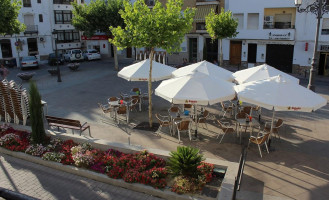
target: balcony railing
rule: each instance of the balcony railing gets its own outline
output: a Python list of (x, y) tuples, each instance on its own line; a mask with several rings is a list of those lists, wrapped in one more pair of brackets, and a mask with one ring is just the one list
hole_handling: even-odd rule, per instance
[(26, 25), (26, 30), (24, 32), (25, 34), (38, 33), (38, 25)]
[(68, 4), (69, 5), (73, 2), (75, 1), (73, 0), (53, 0), (53, 4)]
[(196, 0), (196, 2), (219, 2), (219, 0)]
[(296, 27), (290, 23), (292, 22), (276, 22), (274, 23), (264, 23), (263, 28), (264, 29), (293, 29)]

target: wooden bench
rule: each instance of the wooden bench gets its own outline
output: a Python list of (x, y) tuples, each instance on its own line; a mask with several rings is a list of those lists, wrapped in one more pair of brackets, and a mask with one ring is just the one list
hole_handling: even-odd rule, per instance
[(58, 132), (60, 127), (63, 128), (67, 128), (72, 129), (72, 133), (74, 134), (74, 130), (78, 130), (80, 131), (80, 135), (81, 137), (81, 133), (87, 129), (89, 130), (89, 135), (91, 138), (90, 130), (90, 126), (86, 124), (88, 123), (86, 121), (82, 126), (79, 120), (75, 120), (63, 118), (56, 117), (50, 116), (46, 115), (48, 116), (45, 116), (48, 123), (48, 131), (51, 126), (54, 126), (58, 128)]

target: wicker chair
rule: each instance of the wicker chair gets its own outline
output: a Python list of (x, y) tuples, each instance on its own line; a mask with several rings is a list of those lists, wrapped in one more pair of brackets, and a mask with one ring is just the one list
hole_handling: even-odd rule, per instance
[[(280, 129), (283, 125), (283, 121), (282, 119), (278, 119), (276, 123), (274, 125), (272, 129), (272, 133), (273, 133), (278, 136), (278, 137), (280, 141), (280, 136), (279, 131)], [(271, 122), (267, 122), (265, 123), (264, 132), (269, 133), (270, 133), (271, 129)]]
[(253, 143), (257, 145), (259, 150), (260, 155), (262, 158), (262, 155), (260, 147), (261, 145), (265, 145), (267, 152), (268, 154), (269, 152), (268, 148), (267, 143), (270, 133), (266, 133), (264, 134), (260, 131), (259, 131), (257, 136), (256, 137), (254, 136), (250, 136), (250, 137), (248, 145), (248, 149), (251, 142), (252, 143)]
[[(228, 133), (234, 133), (237, 131), (233, 128), (232, 124), (231, 126), (228, 122), (222, 122), (219, 120), (217, 120), (217, 122), (219, 125), (219, 127), (223, 133), (223, 135), (219, 143), (221, 143), (223, 139), (227, 132)], [(218, 133), (217, 140), (220, 135), (220, 133)]]
[(170, 134), (172, 135), (172, 124), (170, 120), (169, 116), (163, 116), (159, 114), (155, 114), (155, 116), (158, 121), (160, 125), (158, 131), (157, 129), (157, 133), (159, 133), (161, 131), (162, 127), (169, 127)]
[(180, 143), (180, 133), (184, 131), (189, 133), (189, 139), (192, 140), (191, 129), (192, 124), (192, 120), (188, 118), (189, 119), (174, 119), (174, 122), (177, 128), (178, 134), (178, 139)]
[(205, 126), (208, 132), (209, 130), (207, 124), (207, 119), (209, 116), (209, 111), (208, 110), (204, 110), (203, 113), (203, 114), (200, 118), (199, 117), (197, 121), (199, 122), (197, 123), (199, 126), (200, 123), (205, 125)]
[(126, 105), (120, 105), (116, 110), (117, 118), (118, 125), (120, 120), (119, 117), (121, 115), (125, 116), (127, 124), (129, 123), (129, 112)]
[[(223, 113), (222, 118), (224, 118), (226, 114), (227, 113), (231, 113), (233, 111), (233, 107), (231, 106), (227, 106), (229, 105), (222, 103), (224, 102), (221, 102), (222, 110)], [(231, 114), (230, 115), (231, 117)]]

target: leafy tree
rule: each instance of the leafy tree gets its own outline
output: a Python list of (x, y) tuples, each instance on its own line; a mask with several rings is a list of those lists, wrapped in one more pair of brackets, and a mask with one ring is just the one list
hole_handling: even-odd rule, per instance
[(29, 102), (30, 116), (32, 132), (32, 138), (34, 143), (39, 144), (43, 143), (45, 139), (45, 131), (43, 121), (42, 108), (41, 101), (41, 97), (35, 82), (31, 81), (30, 83), (29, 98)]
[(219, 14), (215, 14), (213, 10), (212, 11), (207, 17), (206, 15), (206, 29), (210, 36), (213, 40), (218, 39), (220, 40), (220, 65), (223, 65), (223, 58), (222, 43), (222, 39), (235, 37), (238, 33), (237, 31), (238, 21), (233, 18), (232, 16), (232, 12), (230, 11), (225, 12), (223, 8)]
[[(123, 26), (124, 24), (123, 20), (119, 14), (119, 10), (123, 9), (123, 0), (96, 0), (89, 3), (91, 4), (86, 4), (80, 5), (75, 2), (73, 4), (73, 14), (72, 23), (77, 30), (84, 31), (84, 33), (88, 38), (94, 35), (97, 30), (104, 33), (111, 38), (112, 34), (108, 27), (112, 26)], [(119, 69), (118, 64), (117, 49), (114, 45), (113, 51), (114, 49), (114, 55), (115, 67), (117, 70)]]
[(168, 0), (165, 7), (158, 1), (156, 2), (154, 7), (151, 10), (144, 2), (144, 0), (137, 0), (133, 5), (127, 0), (124, 3), (124, 9), (119, 12), (124, 20), (126, 26), (123, 28), (120, 26), (116, 27), (112, 26), (110, 28), (113, 34), (114, 38), (109, 40), (121, 49), (126, 47), (133, 46), (138, 48), (145, 47), (150, 49), (150, 65), (148, 85), (149, 103), (149, 119), (150, 127), (152, 127), (152, 81), (152, 63), (155, 50), (156, 47), (164, 49), (169, 53), (181, 50), (180, 49), (180, 45), (183, 41), (184, 35), (190, 31), (192, 27), (192, 24), (195, 11), (192, 9), (188, 8), (182, 12), (183, 0)]
[(19, 33), (25, 29), (25, 25), (20, 23), (17, 18), (21, 7), (21, 1), (15, 0), (0, 0), (0, 8), (1, 12), (0, 17), (0, 35), (10, 34), (8, 35), (10, 35)]

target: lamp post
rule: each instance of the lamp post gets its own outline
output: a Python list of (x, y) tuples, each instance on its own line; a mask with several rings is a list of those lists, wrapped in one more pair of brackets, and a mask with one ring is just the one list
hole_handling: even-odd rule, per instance
[(317, 25), (315, 38), (315, 42), (311, 67), (309, 78), (308, 90), (309, 89), (315, 91), (314, 81), (313, 76), (316, 70), (315, 71), (316, 59), (316, 53), (318, 45), (319, 31), (320, 25), (320, 21), (323, 15), (324, 14), (329, 12), (329, 5), (327, 4), (327, 0), (317, 0), (313, 3), (309, 5), (308, 4), (305, 8), (301, 8), (302, 0), (295, 0), (295, 4), (299, 13), (306, 12), (304, 13), (308, 13), (310, 12), (316, 15), (317, 19)]
[(57, 69), (57, 82), (62, 82), (61, 78), (60, 69), (58, 63), (58, 57), (57, 46), (58, 34), (56, 30), (54, 28), (52, 34), (55, 39), (55, 57)]

